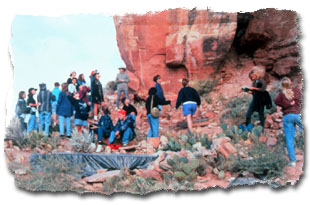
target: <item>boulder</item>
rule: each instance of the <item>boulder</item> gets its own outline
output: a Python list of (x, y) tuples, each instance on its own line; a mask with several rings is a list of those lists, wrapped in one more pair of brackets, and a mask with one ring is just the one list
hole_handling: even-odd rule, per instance
[(115, 170), (113, 171), (109, 171), (95, 174), (91, 176), (84, 178), (84, 181), (91, 183), (99, 182), (103, 182), (108, 178), (114, 177), (115, 176), (119, 176), (120, 174), (120, 170)]

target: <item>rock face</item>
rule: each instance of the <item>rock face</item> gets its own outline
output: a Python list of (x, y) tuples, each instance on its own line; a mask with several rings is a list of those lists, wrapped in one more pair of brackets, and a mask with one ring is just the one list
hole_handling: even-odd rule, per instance
[(163, 80), (162, 85), (166, 94), (176, 94), (181, 87), (181, 79), (185, 77), (192, 79), (204, 79), (218, 68), (224, 59), (232, 44), (237, 26), (237, 13), (224, 13), (212, 12), (208, 10), (202, 10), (170, 9), (162, 12), (154, 13), (149, 13), (142, 15), (129, 14), (124, 16), (115, 16), (114, 19), (116, 29), (118, 46), (120, 51), (121, 56), (125, 63), (129, 73), (133, 80), (129, 84), (130, 88), (144, 94), (151, 87), (155, 85), (152, 79), (155, 75), (160, 74)]
[(264, 9), (251, 13), (252, 17), (249, 22), (245, 32), (240, 41), (241, 46), (246, 47), (250, 46), (254, 49), (253, 58), (255, 64), (265, 66), (267, 70), (272, 74), (280, 77), (289, 75), (298, 70), (300, 57), (299, 56), (298, 38), (299, 32), (297, 25), (297, 13), (293, 11), (270, 9)]

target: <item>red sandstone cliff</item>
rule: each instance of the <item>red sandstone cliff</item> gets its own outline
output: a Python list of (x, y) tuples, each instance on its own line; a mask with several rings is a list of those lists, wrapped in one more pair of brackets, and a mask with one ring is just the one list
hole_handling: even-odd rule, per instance
[(237, 13), (221, 13), (211, 12), (207, 10), (199, 10), (171, 9), (162, 12), (154, 13), (148, 13), (144, 15), (135, 15), (115, 16), (114, 18), (116, 29), (118, 46), (122, 57), (128, 69), (131, 79), (129, 86), (135, 90), (143, 93), (155, 84), (151, 79), (157, 74), (161, 74), (163, 81), (163, 88), (167, 94), (172, 93), (176, 93), (181, 87), (180, 80), (185, 77), (192, 79), (199, 78), (201, 79), (206, 77), (218, 67), (225, 57), (230, 48), (233, 41), (237, 25)]
[[(208, 10), (199, 10), (172, 9), (161, 12), (138, 15), (130, 14), (123, 16), (115, 16), (114, 20), (116, 29), (118, 46), (122, 57), (128, 69), (131, 80), (129, 86), (139, 93), (145, 93), (153, 84), (152, 77), (159, 73), (163, 80), (163, 88), (166, 94), (176, 94), (181, 87), (180, 80), (185, 77), (203, 79), (218, 69), (225, 73), (227, 69), (233, 71), (238, 63), (239, 56), (248, 56), (248, 65), (264, 65), (268, 73), (276, 77), (291, 76), (299, 70), (299, 58), (297, 16), (296, 12), (271, 9), (265, 9), (250, 13), (232, 13), (212, 12)], [(238, 77), (234, 71), (232, 77)], [(299, 80), (302, 73), (298, 72)]]

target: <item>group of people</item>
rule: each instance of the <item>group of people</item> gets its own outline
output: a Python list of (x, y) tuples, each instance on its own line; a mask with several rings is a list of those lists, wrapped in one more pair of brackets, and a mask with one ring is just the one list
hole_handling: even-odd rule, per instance
[[(20, 132), (29, 134), (32, 131), (38, 131), (49, 137), (51, 121), (53, 121), (52, 127), (56, 126), (57, 121), (59, 125), (59, 132), (61, 137), (71, 137), (71, 125), (72, 117), (76, 130), (82, 133), (83, 129), (88, 129), (97, 134), (98, 144), (103, 143), (103, 138), (109, 138), (109, 144), (113, 144), (116, 139), (120, 138), (123, 145), (127, 145), (136, 135), (135, 131), (137, 111), (135, 107), (130, 103), (130, 99), (128, 95), (128, 84), (130, 80), (125, 68), (121, 67), (116, 78), (117, 92), (116, 106), (118, 114), (118, 121), (114, 126), (110, 114), (110, 110), (104, 106), (104, 99), (103, 88), (100, 80), (100, 74), (95, 70), (90, 73), (90, 86), (86, 86), (86, 81), (83, 73), (76, 78), (76, 72), (72, 72), (66, 82), (60, 84), (56, 82), (52, 91), (48, 90), (45, 83), (39, 85), (40, 89), (36, 100), (34, 97), (37, 91), (36, 87), (28, 89), (28, 97), (26, 102), (26, 92), (20, 90), (16, 107), (16, 114), (20, 121)], [(145, 105), (147, 113), (147, 117), (150, 127), (147, 138), (157, 138), (159, 130), (159, 118), (161, 111), (163, 105), (171, 105), (171, 101), (166, 99), (161, 84), (162, 80), (160, 74), (153, 77), (154, 87), (150, 88), (148, 94)], [(189, 128), (190, 134), (192, 130), (192, 125), (191, 120), (201, 102), (198, 94), (196, 90), (188, 86), (188, 79), (183, 79), (182, 83), (184, 88), (180, 90), (176, 106), (177, 109), (183, 103), (183, 111), (188, 120)], [(120, 101), (123, 105), (122, 109), (118, 109)], [(154, 109), (158, 110), (158, 115), (154, 114)], [(122, 92), (124, 97), (121, 100)], [(37, 115), (39, 120), (37, 121)]]
[[(278, 106), (282, 108), (283, 116), (283, 124), (284, 132), (286, 140), (286, 146), (288, 154), (290, 160), (289, 165), (294, 166), (296, 165), (296, 158), (295, 154), (294, 141), (296, 130), (296, 124), (301, 132), (305, 129), (301, 121), (301, 98), (302, 96), (301, 91), (298, 87), (292, 88), (292, 81), (287, 77), (282, 77), (281, 83), (282, 91), (278, 94), (274, 100), (274, 103)], [(252, 127), (251, 118), (253, 112), (257, 111), (259, 115), (260, 124), (264, 130), (265, 123), (264, 108), (273, 102), (267, 102), (270, 100), (266, 91), (267, 86), (261, 71), (261, 68), (256, 66), (249, 72), (249, 77), (252, 82), (252, 86), (245, 91), (253, 95), (253, 98), (249, 106), (246, 116), (246, 126), (249, 131)]]
[[(116, 106), (118, 114), (118, 119), (115, 126), (110, 116), (110, 110), (104, 106), (104, 97), (102, 85), (100, 81), (100, 74), (95, 70), (91, 72), (90, 79), (91, 84), (87, 87), (83, 73), (76, 79), (76, 72), (72, 72), (68, 81), (60, 85), (57, 81), (53, 90), (49, 91), (44, 83), (39, 85), (40, 90), (36, 100), (34, 99), (37, 89), (31, 87), (28, 91), (28, 98), (26, 102), (26, 94), (23, 90), (19, 92), (19, 97), (16, 108), (16, 113), (21, 123), (20, 131), (28, 133), (31, 131), (38, 130), (46, 135), (48, 135), (52, 116), (55, 124), (58, 118), (60, 135), (64, 138), (66, 129), (66, 137), (71, 137), (71, 119), (74, 114), (74, 124), (79, 132), (86, 128), (90, 128), (93, 132), (97, 134), (98, 144), (103, 143), (103, 138), (109, 138), (109, 144), (113, 144), (119, 138), (124, 146), (128, 145), (129, 141), (135, 138), (135, 133), (137, 110), (130, 102), (128, 94), (128, 84), (130, 80), (125, 68), (121, 67), (116, 78), (117, 90), (117, 95)], [(292, 83), (289, 78), (285, 77), (281, 80), (282, 90), (274, 100), (275, 104), (281, 107), (284, 114), (283, 121), (285, 137), (291, 165), (295, 166), (296, 162), (294, 144), (294, 139), (297, 125), (304, 130), (301, 120), (301, 91), (297, 88), (292, 88)], [(258, 111), (260, 123), (264, 130), (265, 120), (264, 109), (272, 104), (269, 94), (266, 94), (266, 83), (263, 76), (260, 72), (258, 67), (254, 67), (249, 73), (249, 77), (253, 83), (245, 91), (253, 95), (253, 98), (247, 111), (245, 127), (250, 130), (252, 128), (251, 117), (254, 111)], [(147, 113), (147, 118), (150, 128), (146, 138), (158, 138), (159, 132), (159, 119), (163, 105), (171, 105), (171, 101), (166, 99), (161, 84), (162, 80), (160, 75), (153, 76), (154, 86), (149, 89), (145, 105)], [(183, 88), (180, 89), (175, 107), (177, 109), (182, 105), (183, 114), (186, 118), (188, 127), (188, 134), (193, 135), (193, 130), (192, 119), (201, 103), (200, 97), (198, 93), (194, 88), (190, 87), (188, 79), (182, 79)], [(37, 124), (36, 114), (37, 110), (39, 114), (39, 127)], [(123, 104), (123, 109), (118, 109), (120, 100)], [(122, 92), (124, 96), (121, 100)]]

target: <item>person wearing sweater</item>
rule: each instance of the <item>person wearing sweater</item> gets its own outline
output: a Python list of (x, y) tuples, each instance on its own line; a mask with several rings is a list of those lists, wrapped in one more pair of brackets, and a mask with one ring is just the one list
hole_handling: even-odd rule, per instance
[(122, 67), (120, 67), (119, 70), (120, 71), (117, 76), (116, 79), (117, 89), (117, 93), (116, 108), (118, 108), (120, 99), (121, 97), (121, 93), (124, 92), (125, 97), (129, 99), (128, 92), (128, 84), (130, 80), (130, 79), (127, 73), (126, 72), (126, 68)]
[[(157, 91), (158, 90), (154, 87), (153, 87), (149, 89), (148, 93), (149, 95), (146, 101), (146, 104), (145, 104), (147, 112), (147, 116), (148, 122), (150, 126), (150, 129), (148, 133), (147, 138), (152, 138), (150, 137), (156, 138), (158, 137), (159, 129), (159, 117), (153, 117), (151, 113), (152, 108), (157, 107), (159, 110), (159, 105), (167, 105), (171, 104), (171, 102), (170, 100), (166, 101), (164, 101), (161, 99), (156, 95)], [(151, 108), (151, 106), (153, 102), (153, 106)]]
[(188, 131), (189, 134), (192, 135), (192, 118), (195, 113), (196, 113), (197, 107), (198, 106), (200, 106), (201, 102), (200, 96), (196, 90), (188, 85), (189, 84), (189, 80), (187, 79), (182, 79), (182, 82), (183, 88), (181, 88), (178, 94), (176, 105), (176, 110), (182, 103), (183, 110), (183, 114), (186, 118), (187, 119)]
[(301, 95), (302, 97), (301, 91), (297, 88), (292, 88), (292, 83), (290, 79), (288, 77), (284, 77), (281, 82), (282, 88), (282, 92), (280, 92), (277, 96), (274, 101), (276, 105), (281, 107), (282, 108), (283, 116), (283, 122), (284, 132), (286, 140), (286, 145), (290, 161), (289, 165), (294, 166), (296, 165), (296, 158), (295, 154), (294, 141), (296, 129), (297, 124), (299, 128), (303, 130), (305, 128), (304, 127), (301, 120)]
[(134, 139), (136, 135), (134, 126), (134, 122), (132, 117), (126, 115), (126, 111), (124, 110), (119, 110), (118, 112), (118, 116), (119, 118), (110, 135), (109, 140), (109, 144), (113, 144), (116, 138), (118, 138), (122, 139), (122, 142), (123, 146), (127, 146), (129, 142), (130, 141)]

